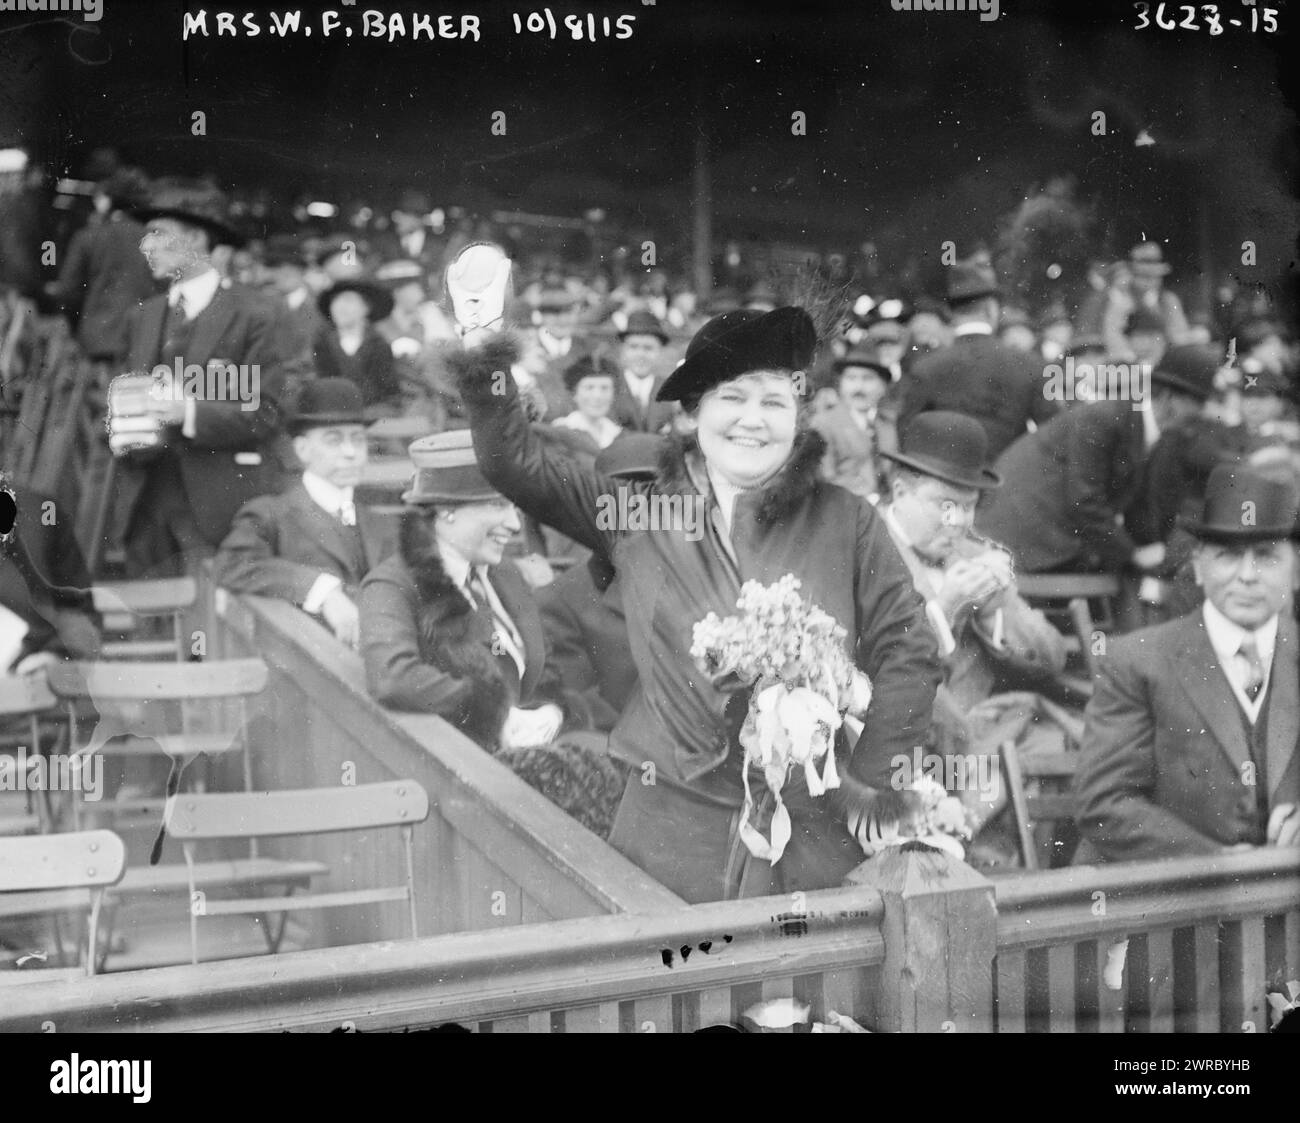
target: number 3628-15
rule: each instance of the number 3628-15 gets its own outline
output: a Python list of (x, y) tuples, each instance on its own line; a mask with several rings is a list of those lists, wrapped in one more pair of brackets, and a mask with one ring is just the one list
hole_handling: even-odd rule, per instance
[[(1153, 6), (1145, 1), (1133, 4), (1139, 20), (1134, 29), (1143, 29), (1154, 25), (1162, 29), (1208, 30), (1212, 37), (1223, 34), (1224, 28), (1218, 5), (1177, 5), (1161, 3)], [(1277, 10), (1270, 8), (1257, 9), (1253, 6), (1249, 9), (1251, 33), (1257, 31), (1262, 22), (1264, 32), (1270, 33), (1278, 31)], [(1242, 26), (1242, 20), (1230, 19), (1229, 23), (1236, 27)], [(1204, 25), (1197, 22), (1198, 9), (1204, 20)], [(1175, 13), (1184, 13), (1180, 20)], [(1167, 17), (1166, 8), (1171, 12)]]

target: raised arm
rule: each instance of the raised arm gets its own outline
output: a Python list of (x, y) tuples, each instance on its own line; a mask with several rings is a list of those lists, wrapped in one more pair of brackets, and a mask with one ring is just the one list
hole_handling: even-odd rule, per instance
[(484, 478), (526, 513), (609, 559), (618, 531), (606, 525), (600, 514), (619, 492), (615, 481), (553, 449), (533, 433), (521, 407), (511, 368), (518, 355), (513, 339), (495, 335), (480, 346), (451, 354), (448, 359), (469, 415), (477, 459)]

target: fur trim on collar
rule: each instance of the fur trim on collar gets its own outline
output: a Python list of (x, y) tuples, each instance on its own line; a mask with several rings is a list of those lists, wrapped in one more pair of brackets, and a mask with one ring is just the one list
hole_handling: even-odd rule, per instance
[[(777, 523), (821, 486), (821, 464), (827, 447), (824, 438), (815, 429), (809, 428), (798, 433), (789, 459), (773, 480), (762, 488), (763, 495), (757, 513), (758, 521), (765, 524)], [(703, 455), (695, 434), (674, 434), (660, 453), (657, 487), (667, 493), (706, 492), (709, 488)]]
[(468, 614), (471, 610), (469, 604), (445, 570), (433, 530), (432, 521), (420, 513), (408, 511), (402, 514), (399, 532), (399, 546), (400, 556), (413, 577), (421, 605), (428, 605), (442, 599), (451, 615)]

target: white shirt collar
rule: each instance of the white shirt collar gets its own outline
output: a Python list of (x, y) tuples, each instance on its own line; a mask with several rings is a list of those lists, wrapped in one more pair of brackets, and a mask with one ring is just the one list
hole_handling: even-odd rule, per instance
[[(445, 572), (449, 578), (469, 598), (466, 585), (471, 569), (469, 561), (454, 547), (444, 542), (439, 542), (438, 549)], [(486, 582), (486, 567), (479, 567), (480, 574)]]
[(192, 320), (210, 304), (221, 286), (221, 276), (215, 268), (210, 268), (196, 276), (172, 285), (167, 296), (169, 307), (175, 307), (180, 296), (184, 296), (187, 320)]
[(725, 527), (729, 535), (731, 531), (733, 514), (736, 500), (740, 493), (746, 489), (731, 484), (723, 479), (706, 465), (707, 475)]
[(953, 329), (953, 335), (956, 337), (968, 335), (993, 335), (993, 326), (987, 322), (971, 320), (956, 325)]
[(1253, 632), (1257, 650), (1265, 671), (1264, 687), (1252, 703), (1243, 690), (1238, 655), (1242, 641), (1247, 634), (1247, 630), (1231, 621), (1208, 599), (1203, 602), (1203, 616), (1207, 634), (1214, 652), (1230, 683), (1238, 701), (1253, 721), (1257, 718), (1266, 694), (1279, 626), (1279, 618), (1276, 614)]
[(309, 471), (305, 471), (302, 477), (302, 482), (310, 497), (315, 503), (330, 514), (336, 516), (346, 507), (353, 504), (353, 488), (339, 488), (323, 478)]

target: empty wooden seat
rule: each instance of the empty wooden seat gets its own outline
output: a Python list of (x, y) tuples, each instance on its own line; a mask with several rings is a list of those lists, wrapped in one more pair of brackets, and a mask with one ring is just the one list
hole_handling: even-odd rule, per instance
[[(1094, 640), (1097, 632), (1108, 633), (1115, 630), (1116, 605), (1121, 593), (1121, 580), (1116, 574), (1089, 574), (1055, 573), (1051, 574), (1016, 574), (1017, 589), (1023, 597), (1040, 607), (1050, 616), (1067, 620), (1074, 633), (1083, 665), (1091, 676), (1095, 675), (1098, 655)], [(1101, 614), (1094, 617), (1090, 602), (1096, 602), (1101, 608)]]
[[(55, 916), (70, 911), (88, 911), (90, 916), (84, 964), (85, 974), (95, 974), (98, 925), (105, 890), (121, 880), (125, 867), (125, 848), (121, 839), (111, 831), (99, 830), (22, 838), (0, 839), (0, 918), (31, 916)], [(8, 980), (12, 973), (3, 973), (0, 980)]]
[[(101, 615), (105, 632), (122, 634), (127, 638), (103, 641), (100, 652), (102, 659), (173, 659), (183, 662), (189, 654), (184, 625), (186, 612), (194, 606), (197, 598), (197, 582), (191, 577), (106, 583), (93, 586), (92, 593), (95, 609)], [(171, 622), (171, 638), (153, 639), (136, 636), (141, 620), (169, 617)]]
[[(282, 917), (290, 911), (403, 901), (409, 906), (411, 937), (417, 936), (412, 827), (428, 817), (429, 805), (425, 790), (415, 781), (400, 780), (366, 785), (273, 792), (178, 795), (168, 800), (164, 821), (169, 835), (181, 842), (189, 872), (191, 947), (193, 962), (198, 963), (198, 921), (202, 916), (280, 913)], [(195, 860), (196, 843), (207, 840), (299, 836), (378, 828), (401, 828), (404, 846), (405, 880), (400, 886), (374, 887), (310, 895), (212, 900), (203, 891), (199, 865)]]
[[(18, 769), (36, 761), (42, 753), (42, 718), (57, 712), (58, 701), (49, 689), (43, 675), (34, 674), (22, 676), (0, 676), (0, 753), (9, 758), (0, 761), (0, 769)], [(22, 785), (27, 788), (26, 813), (19, 815), (0, 815), (0, 835), (23, 834), (49, 828), (48, 792), (35, 793), (30, 786)], [(15, 724), (20, 728), (11, 731), (10, 726)], [(15, 782), (10, 789), (16, 789), (20, 786)]]

